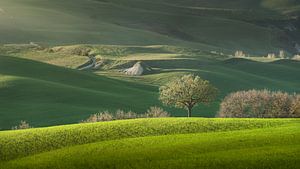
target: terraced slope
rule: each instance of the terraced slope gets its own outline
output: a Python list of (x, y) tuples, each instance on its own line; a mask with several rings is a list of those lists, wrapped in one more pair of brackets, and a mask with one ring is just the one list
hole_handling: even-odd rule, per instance
[[(230, 119), (168, 118), (166, 119), (144, 119), (108, 122), (91, 124), (84, 124), (18, 131), (12, 131), (0, 132), (0, 168), (7, 168), (110, 168), (197, 168), (201, 167), (218, 168), (275, 168), (297, 168), (299, 165), (299, 152), (300, 148), (299, 141), (300, 137), (299, 128), (299, 120), (295, 119)], [(64, 161), (60, 161), (63, 157)]]
[(232, 0), (228, 1), (218, 0), (209, 1), (199, 0), (195, 1), (145, 0), (126, 0), (122, 1), (114, 0), (64, 0), (66, 1), (54, 0), (50, 1), (46, 0), (2, 0), (0, 3), (0, 43), (24, 43), (35, 42), (55, 44), (81, 44), (83, 43), (129, 45), (156, 45), (163, 44), (168, 45), (191, 46), (203, 49), (235, 50), (239, 49), (258, 54), (285, 49), (292, 53), (295, 53), (294, 44), (299, 43), (299, 31), (288, 31), (285, 27), (292, 26), (299, 30), (299, 21), (297, 20), (299, 8), (299, 1), (291, 0), (278, 0), (274, 1), (266, 0), (244, 0), (240, 1)]

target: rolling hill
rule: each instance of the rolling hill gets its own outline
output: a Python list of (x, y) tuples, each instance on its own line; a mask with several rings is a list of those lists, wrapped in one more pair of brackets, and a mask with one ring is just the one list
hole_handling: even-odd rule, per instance
[(201, 167), (208, 168), (271, 168), (275, 169), (284, 168), (297, 168), (299, 165), (299, 119), (220, 119), (182, 118), (166, 118), (164, 119), (144, 119), (72, 125), (33, 129), (18, 131), (4, 131), (0, 132), (0, 167), (4, 169), (9, 168), (88, 168), (183, 168), (197, 168)]
[[(260, 89), (278, 90), (290, 93), (300, 93), (300, 61), (290, 57), (300, 53), (300, 0), (294, 0), (61, 0), (0, 0), (0, 169), (53, 169), (119, 168), (130, 169), (134, 168), (157, 169), (178, 168), (191, 169), (196, 168), (223, 169), (294, 169), (300, 167), (299, 157), (300, 153), (300, 120), (288, 118), (268, 119), (247, 119), (215, 118), (222, 100), (229, 93), (241, 90)], [(210, 105), (197, 105), (193, 110), (193, 118), (181, 118), (186, 115), (185, 110), (164, 106), (158, 99), (160, 85), (186, 74), (193, 74), (201, 76), (219, 89), (217, 99)], [(118, 110), (132, 111), (138, 114), (145, 113), (150, 106), (159, 106), (171, 114), (171, 118), (142, 118), (93, 123), (80, 123), (92, 114), (108, 110), (111, 114)], [(24, 120), (34, 128), (22, 130), (10, 130)], [(234, 56), (235, 51), (242, 51), (246, 56)], [(272, 58), (264, 56), (278, 55), (279, 51), (285, 56)]]
[[(162, 106), (158, 99), (158, 87), (168, 81), (187, 73), (193, 73), (211, 81), (221, 91), (215, 103), (208, 106), (202, 105), (196, 107), (194, 116), (214, 117), (219, 108), (219, 103), (227, 94), (238, 90), (257, 89), (283, 90), (289, 92), (300, 92), (299, 69), (300, 61), (284, 60), (272, 62), (259, 62), (236, 58), (229, 59), (225, 56), (205, 52), (198, 49), (170, 46), (126, 46), (88, 45), (63, 46), (53, 47), (59, 51), (50, 52), (49, 48), (36, 49), (26, 45), (5, 45), (0, 47), (0, 52), (8, 56), (0, 56), (0, 72), (1, 88), (0, 100), (1, 128), (8, 129), (15, 125), (21, 120), (25, 120), (35, 127), (79, 122), (92, 114), (102, 110), (109, 110), (114, 111), (118, 109), (131, 110), (141, 114), (151, 106), (157, 105)], [(102, 68), (84, 71), (74, 70), (77, 66), (86, 62), (89, 57), (73, 54), (86, 48), (90, 48), (106, 62)], [(131, 66), (138, 60), (151, 67), (153, 71), (146, 75), (134, 77), (123, 74), (118, 71)], [(185, 110), (163, 107), (174, 116), (185, 116)]]
[(0, 78), (1, 84), (0, 91), (0, 101), (1, 105), (0, 112), (1, 117), (0, 122), (1, 129), (10, 129), (17, 121), (24, 120), (29, 120), (33, 125), (38, 126), (61, 124), (73, 122), (79, 122), (93, 113), (103, 110), (109, 110), (124, 109), (128, 110), (133, 109), (137, 111), (144, 111), (146, 107), (157, 104), (157, 93), (156, 88), (148, 85), (142, 85), (108, 78), (87, 73), (46, 64), (34, 61), (12, 57), (0, 56)]
[[(283, 90), (289, 92), (299, 92), (300, 88), (299, 83), (299, 62), (288, 60), (265, 63), (236, 58), (228, 59), (235, 50), (243, 50), (252, 56), (261, 56), (284, 49), (288, 55), (298, 52), (294, 47), (299, 41), (299, 1), (293, 0), (232, 0), (228, 1), (214, 0), (188, 0), (184, 1), (174, 0), (126, 0), (122, 1), (112, 0), (51, 0), (1, 0), (0, 5), (0, 92), (0, 116), (0, 129), (8, 129), (15, 125), (21, 120), (26, 120), (34, 126), (45, 126), (78, 122), (94, 112), (108, 109), (113, 111), (117, 109), (131, 110), (141, 113), (151, 106), (156, 105), (161, 106), (157, 98), (158, 94), (158, 86), (172, 79), (187, 73), (193, 73), (211, 81), (221, 92), (216, 102), (209, 106), (201, 105), (195, 109), (195, 116), (214, 117), (218, 110), (221, 99), (230, 92), (239, 90), (268, 88), (272, 90)], [(77, 52), (87, 48), (106, 62), (100, 69), (84, 71), (73, 70), (79, 66), (88, 63), (89, 58)], [(130, 77), (118, 72), (133, 65), (138, 61), (149, 66), (154, 71), (140, 77)], [(165, 107), (174, 116), (186, 116), (181, 110)]]

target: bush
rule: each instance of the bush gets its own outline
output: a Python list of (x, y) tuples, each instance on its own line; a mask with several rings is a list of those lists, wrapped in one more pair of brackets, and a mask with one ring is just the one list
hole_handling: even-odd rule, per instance
[(90, 123), (107, 121), (118, 120), (127, 119), (146, 118), (153, 118), (166, 117), (170, 117), (170, 114), (161, 108), (154, 106), (156, 107), (150, 107), (145, 114), (138, 115), (137, 113), (131, 111), (127, 112), (126, 112), (122, 110), (118, 110), (114, 113), (113, 114), (107, 111), (102, 112), (91, 115), (88, 119), (81, 121), (81, 123)]
[(121, 120), (119, 119), (134, 119), (138, 117), (136, 113), (131, 111), (127, 112), (125, 112), (122, 110), (117, 110), (117, 112), (115, 114), (115, 119)]
[(144, 115), (144, 117), (149, 118), (153, 118), (166, 117), (170, 117), (170, 114), (162, 109), (162, 108), (154, 106), (155, 107), (150, 107)]
[(287, 93), (279, 91), (275, 92), (272, 92), (268, 90), (251, 90), (247, 91), (241, 91), (229, 94), (230, 95), (226, 96), (221, 104), (219, 113), (218, 114), (219, 117), (236, 117), (247, 118), (251, 117), (262, 118), (275, 118), (296, 117), (300, 117), (299, 111), (300, 105), (299, 107), (300, 101), (300, 96), (296, 94), (291, 95)]
[(107, 111), (103, 111), (105, 112), (97, 113), (92, 115), (87, 119), (81, 122), (84, 123), (89, 123), (98, 122), (107, 121), (111, 121), (113, 120), (113, 116)]
[(84, 56), (89, 56), (89, 54), (91, 51), (91, 49), (86, 47), (78, 47), (74, 48), (72, 51), (71, 49), (71, 54), (75, 55)]
[(294, 95), (294, 98), (291, 104), (291, 110), (292, 114), (290, 114), (294, 117), (300, 117), (300, 95)]
[(25, 121), (20, 121), (20, 124), (17, 126), (12, 127), (12, 130), (17, 130), (26, 129), (33, 128), (29, 125), (30, 124)]
[(299, 60), (300, 62), (300, 55), (294, 55), (292, 59), (295, 60)]
[(242, 57), (246, 57), (246, 54), (242, 51), (236, 51), (235, 53), (235, 57), (239, 58)]

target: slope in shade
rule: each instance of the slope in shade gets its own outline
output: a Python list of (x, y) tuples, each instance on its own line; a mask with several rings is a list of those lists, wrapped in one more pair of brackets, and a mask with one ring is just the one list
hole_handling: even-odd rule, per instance
[(4, 56), (0, 56), (0, 79), (1, 83), (0, 88), (0, 104), (6, 106), (1, 106), (0, 110), (1, 120), (0, 118), (1, 129), (8, 129), (22, 120), (28, 120), (33, 126), (62, 124), (78, 122), (91, 114), (101, 110), (122, 109), (143, 112), (146, 107), (156, 104), (156, 88), (149, 86), (136, 84), (108, 78), (74, 70), (68, 69), (28, 60)]

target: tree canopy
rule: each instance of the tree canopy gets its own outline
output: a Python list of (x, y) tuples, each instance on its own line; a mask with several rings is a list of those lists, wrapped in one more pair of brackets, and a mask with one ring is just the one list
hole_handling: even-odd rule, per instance
[(194, 76), (196, 75), (188, 74), (190, 75), (185, 75), (182, 77), (169, 82), (166, 84), (160, 87), (160, 95), (159, 99), (166, 105), (171, 105), (180, 108), (184, 108), (188, 110), (188, 117), (191, 117), (192, 113), (192, 108), (196, 105), (200, 103), (208, 104), (209, 103), (213, 101), (216, 97), (218, 92), (217, 88), (216, 88), (209, 83), (209, 81), (201, 79), (199, 76)]

